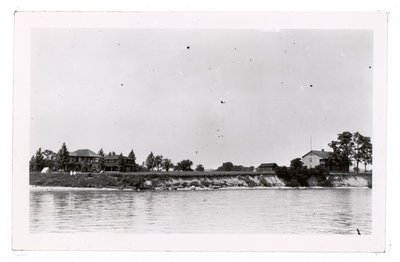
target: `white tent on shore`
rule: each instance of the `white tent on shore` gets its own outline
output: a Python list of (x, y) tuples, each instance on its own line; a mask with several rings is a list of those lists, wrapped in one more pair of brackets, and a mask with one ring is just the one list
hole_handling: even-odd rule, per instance
[(44, 167), (41, 172), (42, 173), (50, 173), (50, 168), (48, 167)]

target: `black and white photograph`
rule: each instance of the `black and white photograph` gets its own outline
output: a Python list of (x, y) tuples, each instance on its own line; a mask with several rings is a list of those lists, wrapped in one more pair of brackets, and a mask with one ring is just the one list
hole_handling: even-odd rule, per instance
[[(206, 243), (207, 236), (218, 235), (210, 240), (235, 238), (234, 250), (380, 251), (384, 246), (384, 173), (385, 127), (379, 126), (385, 115), (385, 52), (385, 16), (377, 14), (363, 15), (350, 14), (325, 16), (257, 13), (227, 14), (217, 13), (111, 14), (31, 13), (16, 13), (16, 50), (24, 50), (16, 54), (16, 81), (14, 101), (14, 172), (14, 219), (22, 221), (14, 229), (19, 248), (38, 249), (96, 249), (97, 242), (81, 246), (69, 239), (107, 236), (107, 243), (126, 237), (143, 238), (145, 243), (158, 236), (184, 238), (198, 236)], [(252, 238), (280, 239), (277, 247), (260, 242), (249, 248), (238, 244)], [(321, 245), (293, 247), (295, 240), (283, 243), (285, 238), (325, 240)], [(149, 249), (180, 250), (181, 239), (175, 243), (161, 243)], [(47, 238), (53, 242), (48, 245), (31, 240)], [(192, 245), (181, 250), (208, 250)], [(120, 249), (147, 249), (143, 247), (124, 246)], [(228, 243), (214, 250), (229, 250)], [(287, 18), (293, 19), (293, 24), (288, 25)], [(25, 97), (18, 96), (18, 92), (25, 92)], [(325, 247), (332, 242), (339, 246)], [(23, 192), (16, 200), (16, 192)]]

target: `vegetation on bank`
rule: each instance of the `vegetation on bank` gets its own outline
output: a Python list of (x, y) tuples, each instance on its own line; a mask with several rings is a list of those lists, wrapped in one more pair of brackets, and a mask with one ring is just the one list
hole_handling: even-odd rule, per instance
[[(289, 167), (284, 166), (275, 168), (276, 175), (285, 182), (286, 186), (291, 187), (306, 187), (310, 186), (310, 183), (316, 184), (323, 187), (332, 187), (334, 182), (334, 178), (331, 174), (330, 170), (325, 167), (321, 165), (317, 166), (314, 168), (308, 168), (304, 166), (300, 158), (297, 158), (292, 160)], [(348, 173), (336, 173), (344, 176), (353, 174), (354, 175), (359, 173)], [(309, 181), (313, 180), (313, 182)]]
[(333, 186), (333, 181), (331, 177), (329, 177), (329, 171), (325, 168), (321, 166), (317, 166), (316, 168), (312, 168), (308, 169), (309, 168), (303, 166), (303, 164), (299, 158), (292, 160), (291, 166), (289, 168), (285, 166), (281, 167), (277, 167), (276, 171), (276, 175), (280, 178), (284, 180), (286, 185), (290, 187), (305, 187), (309, 186), (309, 179), (315, 179), (318, 185), (325, 187), (329, 187)]
[(50, 173), (46, 173), (30, 172), (30, 185), (41, 186), (48, 186), (71, 187), (94, 188), (124, 188), (128, 187), (140, 189), (145, 189), (145, 178), (142, 176), (124, 176), (108, 174), (104, 174), (80, 173), (72, 177), (69, 173), (61, 172)]
[(357, 174), (359, 171), (359, 165), (360, 163), (364, 164), (364, 171), (366, 171), (368, 164), (372, 164), (372, 147), (371, 138), (363, 135), (358, 132), (353, 133), (346, 131), (339, 134), (337, 140), (331, 141), (328, 145), (333, 151), (331, 156), (328, 160), (326, 164), (327, 169), (332, 170), (344, 172), (348, 172), (349, 168), (353, 163), (354, 160), (356, 166), (354, 169)]
[(333, 181), (331, 176), (328, 175), (333, 171), (344, 172), (349, 173), (349, 166), (351, 166), (353, 160), (356, 164), (354, 170), (358, 175), (359, 171), (359, 164), (363, 162), (365, 173), (367, 164), (372, 164), (372, 145), (370, 137), (364, 136), (358, 132), (352, 133), (347, 131), (339, 134), (337, 139), (328, 144), (333, 150), (330, 157), (324, 165), (320, 165), (313, 168), (309, 168), (305, 167), (301, 159), (297, 158), (293, 159), (290, 164), (290, 167), (282, 166), (275, 169), (277, 176), (285, 181), (286, 185), (294, 187), (299, 186), (309, 186), (310, 179), (314, 179), (318, 185), (328, 187), (332, 186)]
[[(136, 155), (132, 149), (126, 158), (122, 153), (118, 154), (118, 172), (126, 172), (126, 167), (128, 159), (133, 165), (133, 172), (138, 172), (142, 173), (145, 172), (162, 171), (169, 172), (172, 170), (177, 171), (192, 172), (194, 171), (201, 172), (205, 171), (204, 165), (198, 163), (194, 169), (191, 167), (195, 164), (189, 159), (185, 159), (174, 164), (171, 159), (166, 158), (162, 155), (155, 155), (152, 151), (147, 157), (145, 161), (140, 165), (136, 163)], [(49, 167), (51, 171), (67, 171), (69, 152), (65, 143), (63, 143), (59, 151), (56, 153), (50, 150), (43, 150), (40, 147), (36, 152), (36, 154), (32, 156), (29, 165), (30, 172), (40, 172), (45, 167)], [(102, 148), (96, 153), (100, 156), (98, 164), (96, 169), (91, 168), (90, 163), (83, 163), (81, 172), (99, 172), (105, 169), (105, 158), (108, 156), (117, 156), (117, 154), (113, 151), (105, 154)], [(255, 166), (247, 167), (240, 165), (235, 165), (231, 162), (225, 162), (214, 171), (225, 172), (223, 171), (246, 172), (253, 171)]]
[(226, 162), (222, 164), (223, 165), (219, 167), (218, 166), (217, 171), (253, 171), (255, 169), (254, 166), (247, 167), (240, 165), (235, 165), (231, 162)]
[[(289, 166), (276, 167), (275, 171), (270, 172), (267, 174), (275, 174), (284, 181), (287, 186), (308, 186), (310, 179), (315, 180), (320, 186), (332, 186), (332, 181), (328, 176), (331, 171), (348, 172), (353, 160), (357, 166), (354, 169), (357, 174), (359, 171), (359, 164), (363, 163), (366, 171), (366, 166), (372, 163), (372, 146), (370, 138), (362, 135), (358, 132), (353, 133), (345, 131), (339, 134), (337, 140), (333, 141), (329, 144), (333, 151), (323, 166), (318, 166), (314, 168), (308, 168), (304, 166), (300, 158), (293, 159)], [(138, 182), (144, 176), (156, 176), (161, 179), (163, 175), (170, 177), (176, 176), (181, 177), (198, 175), (207, 176), (241, 175), (245, 176), (252, 175), (255, 169), (254, 166), (247, 167), (240, 165), (235, 165), (231, 162), (225, 162), (213, 172), (205, 172), (204, 166), (200, 164), (196, 165), (195, 170), (191, 167), (195, 164), (189, 159), (185, 159), (174, 164), (171, 159), (150, 152), (145, 161), (140, 165), (136, 163), (136, 156), (132, 149), (126, 158), (122, 153), (119, 153), (117, 162), (119, 174), (126, 172), (127, 160), (133, 168), (132, 172), (137, 175)], [(89, 183), (89, 185), (98, 178), (102, 181), (118, 176), (114, 173), (102, 173), (105, 169), (105, 161), (106, 155), (102, 148), (98, 152), (99, 157), (98, 164), (95, 168), (83, 160), (81, 171), (90, 173), (77, 176), (73, 176), (75, 180), (65, 177), (68, 174), (57, 172), (48, 176), (50, 180), (50, 184), (57, 182), (81, 186)], [(69, 152), (65, 143), (63, 143), (59, 151), (55, 153), (50, 150), (42, 151), (40, 147), (30, 161), (30, 172), (39, 172), (45, 167), (49, 167), (51, 171), (59, 171), (76, 170), (74, 169), (68, 169), (69, 157)], [(43, 175), (39, 180), (33, 178), (34, 183), (47, 183), (46, 181), (42, 181), (47, 175)], [(113, 186), (119, 187), (124, 183), (118, 180)], [(109, 152), (107, 156), (116, 156), (116, 152)], [(253, 184), (249, 179), (248, 184)], [(257, 172), (257, 174), (262, 174), (262, 172)], [(80, 178), (85, 179), (80, 182)], [(128, 179), (135, 179), (131, 177)]]
[(72, 176), (68, 173), (64, 172), (54, 172), (50, 173), (30, 172), (30, 185), (39, 186), (68, 187), (129, 189), (138, 190), (168, 190), (201, 188), (210, 189), (229, 187), (269, 187), (273, 186), (300, 187), (315, 186), (330, 187), (335, 186), (335, 181), (353, 177), (364, 180), (370, 178), (371, 174), (366, 174), (369, 178), (362, 175), (327, 175), (322, 175), (315, 170), (308, 173), (295, 172), (292, 168), (281, 168), (276, 174), (273, 172), (236, 172), (232, 171), (220, 172), (179, 172), (177, 171), (167, 172), (120, 173), (122, 172), (98, 173), (78, 173)]
[[(126, 172), (128, 161), (133, 167), (133, 172), (170, 171), (170, 170), (181, 171), (196, 171), (201, 172), (205, 170), (203, 164), (197, 164), (195, 170), (191, 167), (194, 165), (193, 161), (186, 159), (180, 161), (174, 164), (171, 159), (166, 158), (162, 155), (155, 155), (152, 151), (147, 157), (145, 161), (140, 166), (136, 161), (136, 155), (132, 149), (126, 158), (121, 152), (118, 156), (114, 151), (105, 154), (102, 148), (98, 151), (99, 160), (95, 168), (90, 163), (82, 162), (82, 169), (79, 171), (88, 172), (97, 172), (104, 171), (106, 165), (105, 160), (108, 157), (115, 156), (119, 157), (117, 163), (119, 172)], [(57, 153), (47, 149), (43, 151), (40, 147), (31, 158), (29, 164), (29, 168), (31, 172), (35, 171), (40, 172), (45, 167), (49, 167), (51, 171), (67, 171), (68, 169), (69, 159), (70, 153), (65, 143), (63, 143), (60, 149)]]
[[(74, 176), (64, 172), (49, 173), (30, 172), (30, 185), (41, 186), (81, 187), (82, 188), (109, 188), (124, 189), (155, 190), (156, 188), (171, 189), (195, 187), (209, 188), (229, 186), (224, 183), (219, 181), (224, 177), (234, 177), (244, 181), (243, 185), (250, 187), (256, 186), (256, 183), (249, 177), (255, 173), (248, 174), (232, 172), (173, 172), (163, 173), (159, 172), (133, 173), (122, 173), (118, 172), (110, 173), (79, 173)], [(172, 179), (177, 181), (171, 184)], [(261, 185), (268, 186), (266, 182)], [(272, 175), (266, 173), (263, 175)]]

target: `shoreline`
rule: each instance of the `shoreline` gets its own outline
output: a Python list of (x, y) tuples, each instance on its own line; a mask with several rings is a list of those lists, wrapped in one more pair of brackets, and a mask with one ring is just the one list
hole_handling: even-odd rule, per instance
[(302, 180), (301, 183), (290, 177), (283, 177), (273, 173), (225, 173), (214, 176), (210, 174), (192, 173), (191, 175), (183, 173), (180, 177), (177, 173), (171, 176), (163, 173), (157, 174), (113, 173), (115, 174), (93, 173), (82, 173), (72, 176), (67, 173), (37, 173), (30, 173), (29, 184), (34, 188), (38, 186), (44, 187), (71, 188), (83, 188), (89, 190), (120, 190), (143, 191), (168, 191), (197, 190), (234, 189), (238, 190), (247, 189), (280, 189), (293, 188), (297, 189), (308, 188), (320, 188), (365, 187), (372, 188), (372, 174), (367, 174), (314, 175)]
[(83, 187), (76, 187), (54, 186), (43, 186), (29, 185), (29, 191), (50, 191), (48, 192), (56, 191), (120, 191), (139, 192), (143, 192), (166, 191), (202, 191), (225, 190), (279, 190), (277, 189), (284, 190), (296, 190), (319, 189), (372, 189), (368, 187), (349, 187), (351, 186), (343, 187), (322, 187), (318, 186), (302, 187), (246, 187), (224, 187), (212, 189), (210, 188), (185, 188), (174, 190), (140, 190), (129, 188), (122, 189), (116, 188), (105, 188)]

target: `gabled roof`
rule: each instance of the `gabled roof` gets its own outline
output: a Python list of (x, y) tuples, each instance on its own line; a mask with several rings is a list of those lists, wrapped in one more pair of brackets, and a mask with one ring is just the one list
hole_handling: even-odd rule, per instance
[(310, 151), (306, 154), (303, 156), (302, 157), (302, 158), (312, 153), (320, 157), (321, 158), (326, 159), (330, 157), (330, 155), (334, 152), (322, 151), (316, 150), (312, 150)]
[(275, 167), (278, 165), (275, 163), (263, 163), (257, 168), (266, 168)]
[(77, 150), (73, 152), (69, 153), (69, 156), (84, 157), (99, 157), (101, 156), (88, 149), (80, 149), (78, 150)]

